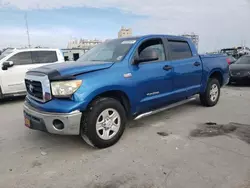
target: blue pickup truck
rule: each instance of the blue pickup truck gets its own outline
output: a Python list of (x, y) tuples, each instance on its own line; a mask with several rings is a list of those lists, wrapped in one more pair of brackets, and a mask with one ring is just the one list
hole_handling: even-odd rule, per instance
[(27, 94), (24, 105), (25, 126), (37, 130), (48, 132), (53, 134), (70, 135), (79, 135), (89, 144), (98, 148), (103, 148), (108, 147), (116, 143), (124, 132), (126, 122), (130, 119), (137, 119), (189, 101), (193, 99), (195, 94), (199, 94), (202, 105), (210, 107), (216, 105), (220, 96), (220, 88), (229, 82), (229, 67), (225, 56), (220, 54), (214, 55), (198, 55), (197, 51), (193, 43), (189, 39), (179, 36), (157, 35), (148, 35), (146, 36), (115, 39), (107, 41), (95, 47), (81, 57), (76, 62), (68, 63), (53, 64), (30, 70), (26, 74), (25, 81)]

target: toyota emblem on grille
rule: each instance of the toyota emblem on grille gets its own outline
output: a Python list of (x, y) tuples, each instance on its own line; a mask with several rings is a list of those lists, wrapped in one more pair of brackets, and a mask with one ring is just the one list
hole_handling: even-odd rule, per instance
[(34, 87), (31, 85), (29, 85), (29, 91), (32, 92), (33, 92)]

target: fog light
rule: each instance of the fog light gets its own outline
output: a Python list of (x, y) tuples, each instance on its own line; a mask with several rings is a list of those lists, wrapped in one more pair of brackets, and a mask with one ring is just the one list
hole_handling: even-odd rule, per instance
[(64, 127), (64, 125), (62, 121), (57, 119), (56, 118), (53, 122), (54, 127), (59, 130), (62, 130)]

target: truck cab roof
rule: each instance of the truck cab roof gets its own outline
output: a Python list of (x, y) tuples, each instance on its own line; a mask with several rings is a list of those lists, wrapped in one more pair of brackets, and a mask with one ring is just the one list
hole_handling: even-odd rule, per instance
[(23, 51), (21, 52), (30, 51), (55, 51), (60, 49), (48, 48), (16, 48), (12, 50), (15, 51)]
[(170, 35), (160, 34), (148, 34), (150, 35), (145, 35), (130, 37), (125, 37), (122, 39), (135, 40), (149, 38), (166, 38), (175, 40), (179, 39), (177, 40), (190, 40), (189, 38), (181, 36)]

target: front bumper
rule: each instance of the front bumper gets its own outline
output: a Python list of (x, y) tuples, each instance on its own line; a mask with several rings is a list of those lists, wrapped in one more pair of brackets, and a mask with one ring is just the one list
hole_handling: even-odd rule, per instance
[(230, 78), (230, 82), (245, 82), (250, 83), (250, 76), (239, 76), (241, 77), (235, 76), (231, 76)]
[[(70, 113), (55, 113), (40, 111), (35, 108), (34, 108), (29, 104), (25, 101), (23, 108), (24, 112), (24, 116), (29, 120), (30, 124), (29, 128), (42, 131), (48, 132), (53, 134), (68, 135), (79, 135), (80, 131), (80, 126), (82, 114), (80, 111), (74, 111)], [(62, 127), (65, 127), (61, 129), (57, 129), (54, 125), (57, 120), (58, 123), (58, 120), (62, 122), (64, 126)]]

